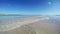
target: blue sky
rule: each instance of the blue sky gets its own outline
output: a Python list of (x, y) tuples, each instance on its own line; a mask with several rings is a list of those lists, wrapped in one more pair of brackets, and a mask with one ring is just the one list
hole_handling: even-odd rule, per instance
[(30, 15), (39, 15), (44, 14), (42, 15), (48, 14), (52, 14), (50, 15), (56, 14), (60, 14), (60, 0), (0, 0), (0, 13), (9, 14), (17, 14)]

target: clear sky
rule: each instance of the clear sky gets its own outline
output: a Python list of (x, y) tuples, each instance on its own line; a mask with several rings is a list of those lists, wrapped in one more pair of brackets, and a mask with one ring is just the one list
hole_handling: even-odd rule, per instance
[(39, 15), (44, 14), (42, 15), (48, 14), (52, 14), (50, 15), (56, 14), (60, 14), (60, 0), (0, 0), (0, 13), (13, 14), (17, 14), (30, 15)]

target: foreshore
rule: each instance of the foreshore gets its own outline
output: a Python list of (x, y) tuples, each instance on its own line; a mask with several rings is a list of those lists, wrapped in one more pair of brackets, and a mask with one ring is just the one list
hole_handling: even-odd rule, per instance
[(5, 23), (5, 24), (0, 25), (1, 29), (0, 27), (0, 31), (3, 31), (13, 29), (17, 27), (20, 27), (22, 25), (32, 23), (45, 19), (41, 17), (30, 17), (26, 18), (22, 18), (18, 19), (20, 18), (10, 19), (8, 19), (1, 21)]
[[(1, 34), (23, 34), (24, 33), (24, 34), (28, 34), (30, 32), (30, 34), (36, 34), (37, 32), (38, 34), (58, 34), (58, 31), (56, 30), (57, 28), (56, 24), (55, 24), (49, 21), (49, 18), (46, 17), (42, 17), (42, 16), (36, 16), (36, 17), (21, 18), (23, 19), (15, 18), (15, 19), (10, 19), (9, 21), (8, 19), (6, 21), (8, 24), (0, 25), (1, 28), (0, 28), (0, 32)], [(31, 33), (32, 31), (33, 33)], [(23, 32), (23, 33), (22, 32)], [(24, 32), (25, 32), (25, 33)]]

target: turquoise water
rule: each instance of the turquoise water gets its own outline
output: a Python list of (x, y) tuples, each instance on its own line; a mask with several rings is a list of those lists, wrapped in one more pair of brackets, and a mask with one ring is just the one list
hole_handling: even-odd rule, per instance
[(21, 18), (23, 16), (0, 16), (0, 26), (2, 24), (6, 24), (6, 22), (4, 22), (6, 19), (10, 19), (19, 18), (17, 17)]
[(34, 17), (32, 16), (0, 16), (0, 20), (5, 19), (17, 18), (24, 18), (27, 17), (25, 18), (30, 17)]
[(12, 18), (21, 17), (23, 16), (0, 16), (0, 19)]

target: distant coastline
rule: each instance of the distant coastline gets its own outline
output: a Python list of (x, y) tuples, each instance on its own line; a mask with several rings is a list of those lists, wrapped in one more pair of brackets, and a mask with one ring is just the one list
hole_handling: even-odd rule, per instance
[(0, 16), (43, 16), (41, 15), (27, 15), (15, 14), (0, 14)]
[[(51, 15), (28, 15), (16, 14), (0, 14), (0, 16), (53, 16)], [(60, 15), (52, 15), (55, 16), (60, 16)]]
[(21, 16), (23, 15), (17, 14), (0, 14), (0, 16)]

